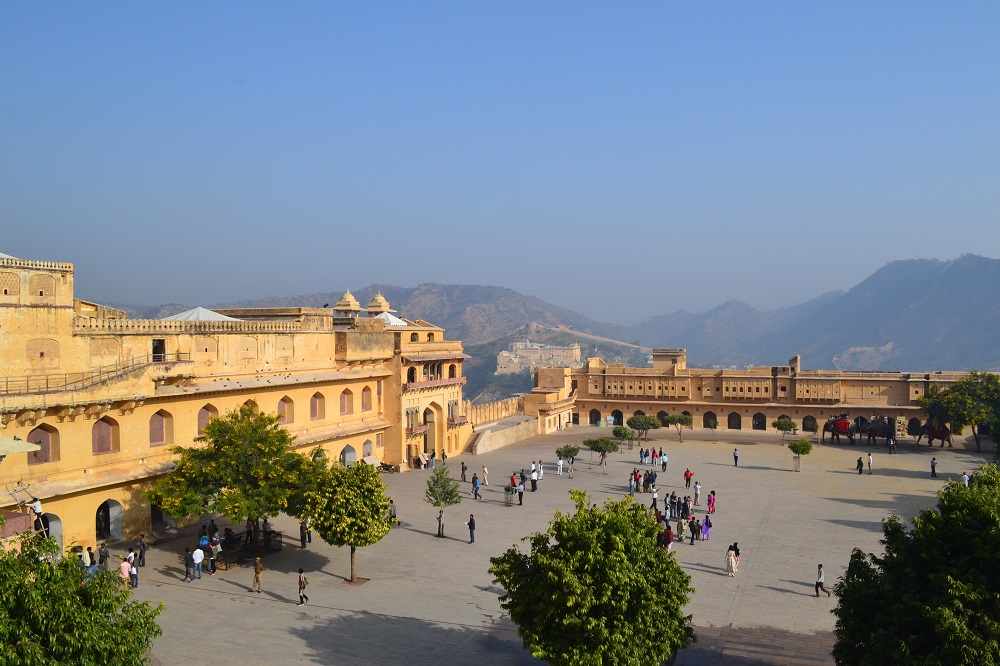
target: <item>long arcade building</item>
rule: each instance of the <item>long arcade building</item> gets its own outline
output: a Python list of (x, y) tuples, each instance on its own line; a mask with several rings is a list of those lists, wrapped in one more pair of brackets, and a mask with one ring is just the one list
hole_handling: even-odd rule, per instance
[(421, 453), (459, 453), (472, 431), (463, 410), (462, 343), (444, 339), (444, 330), (424, 321), (397, 318), (380, 293), (364, 309), (349, 292), (332, 308), (276, 308), (208, 311), (200, 308), (171, 319), (132, 320), (120, 310), (73, 298), (73, 264), (26, 260), (0, 254), (0, 439), (9, 450), (35, 449), (0, 457), (1, 508), (11, 509), (33, 497), (42, 501), (43, 521), (62, 546), (129, 539), (167, 519), (141, 496), (151, 482), (171, 468), (170, 445), (191, 446), (208, 421), (251, 401), (263, 411), (276, 414), (295, 439), (295, 450), (304, 453), (320, 445), (330, 458), (347, 464), (368, 456), (408, 469)]
[[(738, 370), (687, 368), (685, 349), (654, 349), (652, 368), (630, 368), (620, 364), (609, 364), (598, 358), (588, 359), (585, 369), (564, 373), (566, 385), (562, 393), (573, 397), (561, 403), (565, 419), (575, 424), (605, 425), (619, 424), (636, 414), (656, 415), (662, 419), (671, 414), (686, 414), (692, 416), (693, 428), (709, 428), (713, 422), (719, 430), (773, 430), (770, 423), (783, 416), (790, 418), (802, 432), (816, 432), (830, 416), (846, 413), (859, 426), (865, 425), (873, 416), (882, 415), (895, 420), (898, 433), (920, 425), (927, 416), (917, 402), (933, 386), (945, 388), (968, 374), (963, 372), (875, 372), (823, 370), (802, 370), (799, 356), (791, 358), (787, 366), (753, 366)], [(552, 393), (551, 372), (537, 372), (535, 393)]]

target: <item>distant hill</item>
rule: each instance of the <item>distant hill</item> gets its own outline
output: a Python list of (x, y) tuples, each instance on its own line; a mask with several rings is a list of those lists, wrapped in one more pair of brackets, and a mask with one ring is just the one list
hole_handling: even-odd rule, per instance
[[(826, 293), (799, 305), (766, 312), (733, 300), (701, 313), (680, 311), (653, 316), (629, 326), (595, 321), (583, 315), (503, 287), (467, 285), (422, 284), (411, 288), (376, 284), (353, 292), (363, 306), (380, 290), (402, 317), (427, 320), (446, 329), (448, 339), (460, 339), (475, 357), (468, 366), (492, 366), (497, 352), (525, 334), (521, 327), (536, 324), (540, 343), (560, 338), (560, 333), (577, 333), (652, 347), (686, 347), (691, 366), (742, 366), (748, 364), (784, 364), (792, 355), (801, 354), (805, 368), (924, 370), (1000, 369), (1000, 302), (1000, 261), (970, 254), (951, 261), (916, 259), (888, 263), (849, 291)], [(220, 307), (320, 306), (337, 301), (344, 291), (340, 290), (299, 296), (275, 297), (214, 305)], [(168, 316), (188, 307), (173, 304), (155, 307), (116, 305), (134, 317)], [(584, 356), (617, 354), (581, 337), (578, 341), (586, 350)]]

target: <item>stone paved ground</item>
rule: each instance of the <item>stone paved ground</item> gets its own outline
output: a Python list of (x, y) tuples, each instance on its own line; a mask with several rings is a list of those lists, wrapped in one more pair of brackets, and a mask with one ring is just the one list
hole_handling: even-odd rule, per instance
[[(563, 444), (606, 433), (604, 429), (578, 427), (479, 456), (449, 459), (456, 477), (463, 458), (476, 472), (489, 465), (490, 482), (481, 501), (466, 500), (446, 511), (447, 540), (434, 539), (436, 510), (422, 501), (426, 472), (384, 475), (403, 523), (377, 545), (358, 551), (359, 575), (372, 579), (362, 586), (348, 585), (349, 553), (314, 540), (306, 551), (292, 545), (265, 557), (264, 594), (248, 593), (253, 571), (243, 566), (191, 584), (181, 582), (183, 567), (179, 555), (188, 541), (179, 539), (160, 542), (150, 552), (137, 597), (166, 604), (161, 620), (164, 633), (154, 646), (154, 663), (300, 663), (331, 664), (404, 663), (413, 666), (464, 662), (491, 665), (537, 664), (521, 646), (515, 630), (501, 614), (487, 561), (529, 533), (543, 528), (556, 509), (570, 510), (569, 488), (583, 488), (596, 498), (619, 497), (627, 490), (627, 474), (636, 464), (635, 451), (612, 455), (608, 477), (582, 459), (574, 479), (554, 475), (554, 449)], [(865, 447), (819, 446), (803, 460), (801, 473), (790, 472), (791, 456), (775, 434), (718, 432), (718, 443), (707, 432), (691, 431), (680, 444), (673, 429), (651, 433), (651, 444), (664, 447), (669, 457), (668, 473), (658, 479), (662, 497), (683, 489), (682, 472), (689, 466), (707, 493), (714, 488), (719, 498), (712, 541), (676, 545), (674, 549), (697, 590), (690, 605), (700, 642), (682, 653), (678, 664), (830, 664), (834, 599), (813, 597), (813, 577), (817, 562), (825, 563), (830, 584), (843, 573), (852, 547), (877, 550), (881, 519), (893, 511), (907, 518), (933, 502), (940, 484), (974, 465), (978, 457), (963, 449), (932, 449), (939, 460), (939, 480), (929, 479), (930, 450), (903, 443), (897, 456), (875, 448), (875, 475), (857, 475), (852, 466)], [(542, 456), (548, 469), (537, 493), (526, 493), (524, 506), (503, 507), (504, 478)], [(723, 576), (724, 552), (733, 540), (739, 542), (743, 557), (737, 578)], [(297, 608), (295, 570), (305, 568), (310, 579), (310, 604)], [(477, 516), (477, 542), (470, 546), (464, 522), (470, 512)], [(297, 536), (296, 523), (285, 516), (274, 520), (276, 528)], [(740, 468), (732, 466), (733, 445), (741, 447)]]

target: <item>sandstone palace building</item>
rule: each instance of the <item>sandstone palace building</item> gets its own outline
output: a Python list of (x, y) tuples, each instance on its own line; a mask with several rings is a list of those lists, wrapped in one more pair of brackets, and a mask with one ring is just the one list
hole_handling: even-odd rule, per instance
[(330, 458), (348, 465), (360, 459), (408, 467), (420, 453), (459, 453), (471, 433), (462, 397), (464, 358), (461, 342), (446, 340), (442, 329), (424, 321), (399, 319), (379, 294), (364, 309), (348, 291), (333, 308), (280, 308), (209, 311), (199, 308), (169, 319), (132, 320), (119, 310), (74, 298), (72, 264), (27, 260), (0, 255), (0, 438), (5, 456), (0, 461), (0, 507), (9, 509), (33, 497), (42, 502), (43, 520), (60, 544), (95, 544), (100, 518), (107, 540), (131, 538), (166, 518), (141, 497), (153, 479), (171, 469), (170, 445), (191, 446), (209, 420), (249, 402), (279, 418), (302, 454), (320, 445)]
[(895, 419), (897, 432), (904, 432), (927, 417), (916, 402), (933, 386), (946, 387), (967, 375), (961, 372), (862, 372), (802, 369), (799, 356), (793, 357), (786, 366), (753, 366), (739, 370), (726, 370), (687, 368), (685, 349), (654, 349), (652, 368), (632, 368), (591, 357), (583, 370), (543, 369), (536, 371), (535, 388), (529, 397), (538, 410), (541, 429), (547, 431), (565, 424), (616, 425), (637, 414), (658, 416), (661, 420), (670, 414), (690, 414), (694, 428), (708, 428), (713, 421), (719, 430), (771, 430), (771, 423), (784, 415), (793, 420), (801, 431), (816, 432), (830, 416), (845, 413), (860, 427), (879, 414)]

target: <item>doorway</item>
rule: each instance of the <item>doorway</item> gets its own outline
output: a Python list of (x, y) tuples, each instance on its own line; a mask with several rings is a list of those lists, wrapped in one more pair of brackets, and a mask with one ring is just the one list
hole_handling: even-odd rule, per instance
[(152, 339), (152, 360), (154, 363), (163, 362), (166, 360), (165, 339)]

